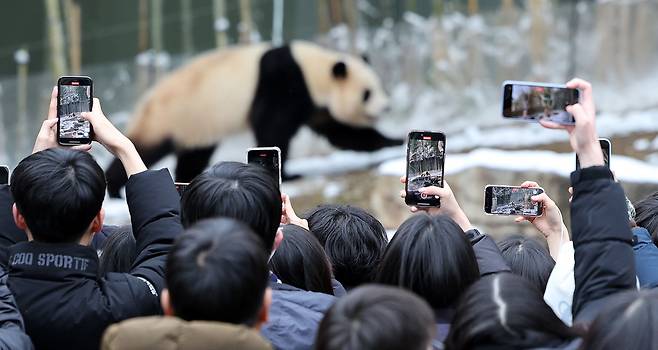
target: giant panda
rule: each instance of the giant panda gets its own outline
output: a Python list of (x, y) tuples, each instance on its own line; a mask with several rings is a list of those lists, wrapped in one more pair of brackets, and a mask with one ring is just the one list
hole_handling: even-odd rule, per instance
[[(148, 167), (170, 153), (177, 155), (176, 181), (188, 182), (205, 169), (217, 145), (223, 138), (250, 128), (259, 146), (278, 146), (282, 153), (281, 157), (284, 179), (289, 177), (284, 167), (291, 139), (302, 125), (307, 125), (338, 148), (360, 151), (369, 151), (402, 144), (404, 140), (385, 137), (373, 127), (378, 117), (388, 106), (388, 98), (377, 75), (362, 58), (328, 50), (310, 42), (294, 41), (279, 48), (264, 44), (245, 45), (216, 50), (202, 55), (160, 80), (138, 103), (127, 132)], [(117, 197), (126, 180), (126, 174), (116, 158), (107, 171), (108, 189), (110, 196)]]

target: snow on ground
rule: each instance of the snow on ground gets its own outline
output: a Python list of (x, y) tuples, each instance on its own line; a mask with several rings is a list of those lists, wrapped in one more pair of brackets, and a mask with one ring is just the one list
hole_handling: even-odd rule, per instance
[[(450, 154), (446, 155), (445, 172), (446, 176), (454, 175), (469, 169), (478, 167), (496, 170), (516, 171), (520, 172), (529, 170), (547, 173), (568, 177), (575, 168), (575, 155), (571, 153), (558, 153), (550, 151), (534, 151), (530, 150), (516, 151), (489, 149), (479, 149), (468, 153), (460, 154)], [(629, 157), (612, 154), (611, 167), (620, 181), (625, 182), (658, 184), (658, 166)], [(406, 163), (404, 157), (381, 164), (378, 169), (379, 175), (400, 176), (405, 175)]]

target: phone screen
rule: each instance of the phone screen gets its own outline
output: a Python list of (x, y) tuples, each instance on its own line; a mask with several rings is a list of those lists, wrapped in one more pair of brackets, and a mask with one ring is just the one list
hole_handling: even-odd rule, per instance
[(92, 133), (92, 128), (89, 122), (80, 117), (82, 112), (90, 112), (92, 105), (92, 82), (90, 78), (86, 77), (63, 77), (58, 80), (58, 127), (58, 143), (65, 145), (87, 144), (91, 143)]
[(263, 167), (274, 177), (278, 184), (282, 183), (281, 182), (280, 165), (280, 150), (277, 148), (256, 148), (250, 149), (247, 153), (247, 163), (251, 164), (255, 164), (259, 165)]
[(540, 204), (532, 201), (531, 197), (545, 192), (540, 188), (527, 188), (508, 186), (487, 186), (485, 189), (485, 212), (489, 214), (500, 215), (542, 216), (542, 208)]
[[(604, 159), (604, 163), (606, 167), (610, 168), (611, 148), (611, 142), (607, 139), (599, 139), (600, 147), (601, 147)], [(578, 155), (576, 155), (576, 170), (580, 170), (581, 166), (579, 160)]]
[(574, 124), (575, 120), (571, 114), (566, 111), (566, 107), (579, 102), (579, 90), (562, 87), (545, 86), (544, 84), (533, 85), (513, 84), (504, 84), (503, 112), (503, 116), (507, 118), (513, 118), (531, 121), (537, 121), (544, 119), (562, 124)]
[(0, 185), (5, 185), (9, 183), (9, 169), (8, 167), (3, 165), (4, 166), (0, 166)]
[(189, 185), (189, 183), (186, 183), (174, 182), (176, 189), (181, 197), (186, 190)]
[(444, 164), (445, 148), (445, 135), (441, 133), (431, 132), (411, 132), (409, 135), (407, 153), (407, 170), (406, 195), (405, 200), (408, 205), (429, 206), (439, 206), (440, 202), (438, 198), (429, 197), (419, 192), (420, 188), (432, 186), (443, 187)]

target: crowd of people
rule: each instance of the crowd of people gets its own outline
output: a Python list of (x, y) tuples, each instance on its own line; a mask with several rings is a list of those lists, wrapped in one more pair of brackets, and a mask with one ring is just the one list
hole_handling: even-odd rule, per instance
[[(0, 348), (13, 349), (352, 349), (658, 349), (658, 293), (651, 290), (658, 282), (658, 192), (629, 207), (622, 188), (604, 162), (596, 130), (595, 108), (590, 84), (577, 78), (566, 84), (581, 91), (581, 102), (567, 108), (577, 121), (571, 126), (542, 121), (544, 128), (565, 129), (582, 166), (572, 174), (571, 229), (565, 226), (561, 211), (546, 192), (531, 198), (544, 208), (542, 217), (516, 217), (517, 222), (529, 221), (546, 239), (541, 241), (516, 235), (498, 243), (473, 226), (449, 186), (421, 188), (422, 193), (440, 198), (441, 207), (411, 208), (416, 214), (402, 223), (389, 243), (383, 224), (365, 210), (349, 205), (322, 205), (298, 217), (287, 194), (281, 194), (276, 180), (262, 167), (234, 162), (218, 162), (194, 179), (180, 196), (167, 169), (148, 170), (130, 140), (108, 121), (95, 98), (92, 111), (82, 116), (92, 124), (96, 141), (120, 159), (129, 177), (125, 193), (132, 225), (117, 227), (104, 225), (103, 201), (107, 190), (103, 171), (88, 152), (90, 145), (61, 148), (56, 143), (56, 89), (32, 154), (21, 161), (12, 173), (10, 186), (0, 186)], [(527, 181), (521, 187), (540, 187), (536, 182)]]

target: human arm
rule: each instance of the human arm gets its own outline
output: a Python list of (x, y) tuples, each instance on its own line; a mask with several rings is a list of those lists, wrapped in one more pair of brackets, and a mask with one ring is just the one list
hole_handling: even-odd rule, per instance
[[(538, 203), (542, 208), (542, 216), (536, 217), (518, 217), (514, 220), (518, 223), (526, 221), (530, 222), (537, 230), (541, 232), (546, 239), (551, 257), (557, 261), (562, 244), (570, 241), (568, 230), (564, 224), (562, 215), (560, 210), (554, 201), (544, 192), (531, 198), (533, 202)], [(527, 181), (520, 185), (524, 188), (534, 188), (541, 187), (535, 182)]]
[(574, 117), (576, 121), (575, 125), (570, 126), (541, 121), (542, 125), (549, 128), (564, 129), (568, 132), (571, 146), (578, 155), (581, 163), (581, 169), (571, 174), (573, 196), (571, 204), (572, 226), (575, 265), (574, 270), (575, 285), (572, 309), (575, 321), (591, 321), (608, 297), (622, 291), (632, 289), (635, 285), (635, 265), (631, 243), (632, 239), (624, 193), (620, 185), (614, 181), (613, 175), (608, 168), (604, 166), (603, 154), (599, 145), (595, 121), (595, 110), (591, 84), (579, 79), (575, 79), (566, 84), (571, 88), (580, 89), (581, 101), (567, 109)]
[(0, 350), (11, 349), (11, 350), (34, 349), (30, 339), (26, 334), (22, 317), (19, 311), (14, 298), (10, 290), (7, 286), (7, 275), (4, 270), (0, 270)]

